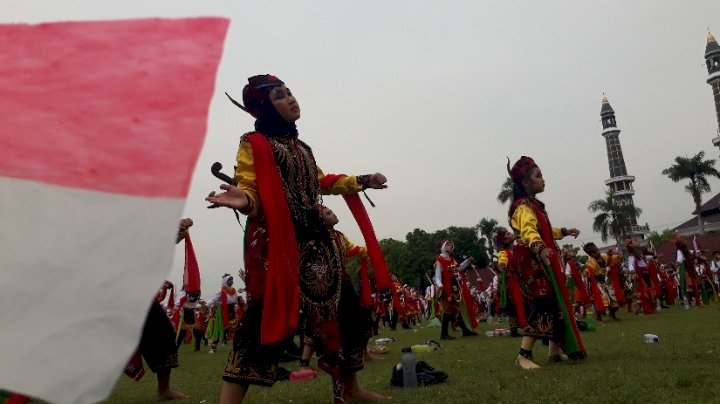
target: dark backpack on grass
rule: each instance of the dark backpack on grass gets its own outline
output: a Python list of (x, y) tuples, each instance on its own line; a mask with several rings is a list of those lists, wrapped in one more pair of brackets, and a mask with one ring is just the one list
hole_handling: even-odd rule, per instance
[[(416, 365), (416, 371), (418, 383), (418, 386), (424, 386), (447, 382), (448, 374), (444, 372), (436, 370), (423, 361), (418, 361)], [(391, 384), (392, 386), (403, 387), (403, 370), (401, 364), (399, 363), (392, 368)]]

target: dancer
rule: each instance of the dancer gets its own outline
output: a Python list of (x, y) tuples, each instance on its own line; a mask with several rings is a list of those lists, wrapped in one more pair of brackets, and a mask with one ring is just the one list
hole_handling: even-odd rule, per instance
[(516, 307), (523, 304), (522, 302), (516, 302), (515, 299), (519, 294), (513, 292), (513, 288), (518, 284), (515, 272), (509, 274), (508, 267), (512, 257), (516, 237), (514, 233), (503, 227), (499, 227), (495, 237), (495, 241), (499, 251), (497, 264), (500, 275), (500, 296), (499, 303), (500, 307), (508, 317), (512, 337), (520, 337), (518, 330), (520, 326), (518, 319)]
[[(373, 327), (370, 311), (372, 304), (369, 287), (369, 278), (360, 285), (367, 290), (368, 295), (363, 299), (359, 297), (353, 286), (345, 265), (345, 260), (341, 260), (341, 266), (335, 268), (341, 278), (342, 287), (339, 303), (337, 320), (328, 320), (317, 317), (309, 317), (305, 319), (304, 345), (299, 368), (309, 368), (309, 360), (317, 348), (319, 367), (337, 379), (343, 378), (338, 372), (354, 373), (363, 368), (363, 359), (382, 359), (377, 356), (371, 355), (367, 348)], [(334, 249), (339, 257), (346, 257), (358, 256), (362, 258), (367, 258), (367, 249), (355, 244), (334, 227), (340, 222), (333, 211), (322, 204), (319, 209), (324, 223), (331, 235)], [(303, 313), (312, 313), (317, 309), (310, 304), (302, 307)], [(328, 337), (337, 334), (341, 337), (334, 341)], [(366, 264), (360, 271), (367, 270)], [(360, 274), (361, 279), (366, 275)]]
[(607, 254), (601, 254), (597, 246), (593, 242), (583, 245), (583, 251), (588, 255), (588, 259), (585, 265), (585, 270), (588, 274), (588, 276), (592, 276), (602, 297), (601, 301), (604, 307), (600, 308), (596, 307), (598, 320), (602, 320), (602, 313), (607, 306), (611, 318), (617, 321), (617, 312), (620, 307), (615, 291), (609, 284), (608, 273), (610, 269), (610, 260)]
[(571, 309), (568, 292), (565, 286), (563, 268), (560, 262), (559, 250), (555, 241), (569, 235), (577, 237), (580, 233), (577, 229), (555, 228), (551, 226), (543, 203), (536, 199), (536, 195), (545, 190), (545, 183), (540, 169), (531, 157), (522, 156), (511, 168), (508, 161), (508, 173), (513, 182), (513, 201), (509, 210), (509, 218), (512, 229), (519, 235), (522, 243), (515, 247), (514, 253), (518, 260), (518, 267), (522, 288), (531, 309), (528, 318), (528, 324), (524, 330), (519, 354), (515, 363), (523, 369), (535, 369), (540, 367), (533, 361), (532, 349), (537, 339), (549, 338), (549, 360), (555, 362), (569, 359), (561, 351), (561, 345), (572, 359), (582, 359), (586, 356)]
[[(125, 374), (139, 382), (145, 373), (142, 361), (144, 359), (150, 369), (156, 374), (157, 382), (157, 390), (156, 399), (161, 401), (187, 398), (186, 394), (171, 388), (170, 383), (172, 369), (178, 367), (177, 346), (175, 342), (175, 330), (165, 310), (160, 303), (165, 300), (169, 290), (170, 294), (168, 306), (174, 306), (173, 291), (174, 287), (172, 283), (165, 281), (151, 305), (143, 328), (139, 345), (137, 350), (125, 368)], [(176, 243), (182, 241), (188, 235), (188, 230), (193, 224), (192, 219), (181, 219), (179, 226)]]
[(234, 279), (230, 274), (224, 274), (222, 278), (220, 290), (215, 294), (208, 304), (211, 311), (210, 320), (206, 332), (206, 336), (210, 342), (210, 346), (209, 353), (213, 355), (216, 351), (221, 338), (225, 344), (237, 321), (237, 311), (236, 307), (238, 295), (238, 291), (233, 287)]
[(448, 329), (451, 321), (455, 320), (458, 315), (462, 315), (458, 318), (458, 325), (462, 329), (464, 337), (469, 336), (475, 336), (478, 334), (471, 330), (472, 324), (468, 327), (464, 320), (462, 310), (473, 310), (472, 314), (468, 316), (467, 320), (471, 322), (474, 315), (474, 305), (465, 305), (468, 299), (464, 299), (463, 286), (467, 289), (463, 282), (458, 282), (457, 276), (471, 265), (474, 260), (471, 256), (458, 265), (456, 260), (451, 255), (454, 250), (454, 243), (448, 239), (441, 244), (441, 252), (435, 263), (435, 274), (433, 281), (440, 292), (443, 312), (442, 316), (441, 339), (446, 340), (451, 340), (456, 338), (450, 335)]
[(683, 301), (686, 310), (692, 307), (701, 307), (702, 303), (700, 299), (697, 277), (695, 266), (695, 256), (691, 252), (685, 242), (682, 238), (677, 238), (675, 241), (677, 252), (676, 260), (678, 268), (678, 275), (680, 286), (680, 297)]
[[(241, 403), (250, 384), (270, 386), (274, 383), (278, 360), (285, 339), (293, 335), (297, 328), (299, 304), (312, 304), (319, 309), (305, 315), (318, 322), (323, 314), (327, 320), (337, 319), (342, 283), (336, 271), (343, 259), (335, 252), (330, 234), (317, 210), (321, 194), (355, 194), (367, 188), (384, 189), (386, 178), (381, 174), (341, 177), (325, 188), (320, 185), (324, 175), (316, 164), (311, 149), (299, 139), (295, 121), (300, 118), (300, 108), (294, 96), (281, 80), (271, 74), (250, 77), (243, 91), (243, 105), (233, 102), (256, 118), (255, 131), (242, 136), (237, 157), (236, 186), (221, 184), (222, 193), (211, 192), (206, 200), (216, 205), (229, 207), (249, 216), (245, 231), (245, 260), (247, 300), (248, 308), (243, 320), (237, 325), (233, 347), (225, 368), (220, 404)], [(340, 379), (332, 378), (335, 403), (354, 398), (380, 400), (386, 397), (360, 388), (355, 371)], [(378, 278), (378, 288), (389, 287), (389, 280)]]

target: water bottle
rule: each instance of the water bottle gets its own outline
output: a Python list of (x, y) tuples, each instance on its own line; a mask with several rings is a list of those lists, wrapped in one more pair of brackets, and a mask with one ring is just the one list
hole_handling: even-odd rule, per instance
[(306, 368), (305, 369), (301, 369), (291, 372), (290, 377), (289, 375), (289, 380), (295, 382), (312, 380), (316, 377), (317, 373), (314, 369)]
[(416, 371), (416, 360), (411, 348), (403, 348), (401, 352), (402, 352), (401, 360), (401, 364), (403, 368), (403, 384), (404, 388), (411, 389), (417, 388), (418, 386)]
[(659, 338), (657, 335), (651, 334), (644, 334), (644, 342), (647, 343), (654, 344), (652, 343), (657, 343), (659, 342)]

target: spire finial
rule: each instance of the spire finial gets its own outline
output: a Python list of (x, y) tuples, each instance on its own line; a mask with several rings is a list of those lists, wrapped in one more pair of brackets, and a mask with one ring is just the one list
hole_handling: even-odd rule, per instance
[(709, 28), (708, 27), (707, 41), (708, 43), (717, 41), (715, 39), (715, 38), (710, 32)]
[(605, 104), (609, 103), (609, 102), (604, 92), (603, 93), (602, 103)]

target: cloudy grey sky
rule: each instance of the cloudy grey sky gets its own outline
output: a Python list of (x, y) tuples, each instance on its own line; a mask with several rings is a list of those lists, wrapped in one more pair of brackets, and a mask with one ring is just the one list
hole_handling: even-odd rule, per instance
[[(690, 195), (659, 173), (678, 155), (692, 155), (703, 149), (711, 159), (719, 156), (711, 141), (718, 129), (703, 57), (708, 28), (720, 38), (720, 1), (710, 0), (686, 2), (657, 0), (635, 1), (309, 1), (155, 0), (109, 1), (1, 0), (1, 23), (115, 19), (149, 17), (224, 16), (232, 20), (211, 106), (207, 139), (197, 167), (184, 214), (196, 220), (191, 232), (202, 272), (205, 297), (213, 292), (223, 272), (236, 273), (242, 261), (241, 230), (230, 211), (206, 210), (203, 197), (218, 186), (208, 169), (214, 160), (232, 168), (239, 137), (252, 128), (253, 119), (226, 101), (223, 90), (239, 96), (248, 76), (269, 72), (282, 78), (296, 95), (304, 113), (298, 124), (302, 138), (313, 147), (319, 165), (327, 172), (358, 174), (380, 171), (389, 177), (388, 190), (370, 192), (378, 207), (369, 211), (379, 238), (401, 239), (415, 228), (433, 231), (450, 226), (472, 226), (485, 216), (506, 224), (506, 208), (495, 201), (505, 175), (505, 155), (514, 160), (523, 154), (534, 157), (543, 170), (547, 183), (544, 199), (554, 225), (580, 228), (579, 241), (599, 241), (592, 231), (588, 202), (604, 197), (604, 181), (610, 176), (599, 116), (603, 91), (615, 110), (628, 172), (635, 177), (635, 203), (644, 210), (640, 221), (655, 230), (672, 227), (689, 218), (693, 207)], [(325, 200), (341, 217), (339, 228), (359, 243), (363, 241), (341, 198), (328, 196)], [(169, 280), (182, 281), (182, 256), (180, 248)], [(720, 192), (720, 181), (712, 180), (713, 192)]]

